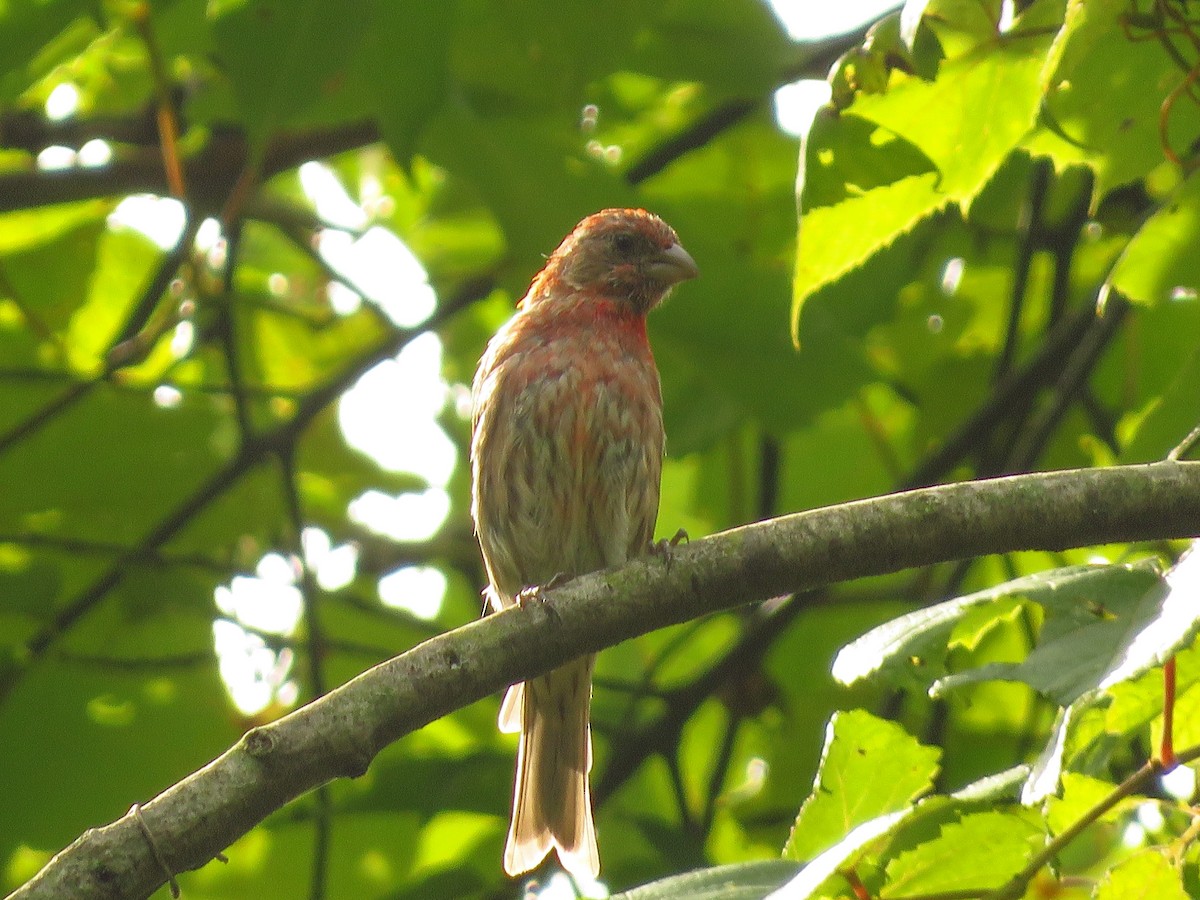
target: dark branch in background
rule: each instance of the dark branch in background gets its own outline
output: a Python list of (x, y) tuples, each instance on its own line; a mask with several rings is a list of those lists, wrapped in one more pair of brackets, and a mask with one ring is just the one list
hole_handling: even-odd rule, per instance
[(673, 759), (684, 726), (701, 705), (722, 686), (740, 674), (757, 668), (777, 637), (781, 635), (802, 610), (817, 605), (824, 593), (790, 596), (786, 602), (776, 607), (765, 604), (754, 611), (750, 622), (735, 645), (719, 660), (693, 681), (667, 694), (667, 710), (660, 716), (613, 746), (608, 762), (594, 789), (597, 805), (613, 794), (635, 773), (649, 756), (660, 755), (669, 760)]
[[(119, 151), (111, 164), (97, 168), (0, 174), (0, 213), (59, 203), (147, 192), (166, 196), (170, 193), (160, 151), (156, 147)], [(218, 215), (237, 184), (250, 156), (244, 136), (237, 129), (216, 127), (204, 148), (184, 161), (184, 178), (200, 218)], [(326, 128), (281, 134), (269, 143), (261, 168), (262, 181), (311, 159), (323, 158), (379, 142), (379, 132), (374, 122), (362, 121)]]
[[(325, 695), (327, 686), (324, 669), (325, 635), (318, 606), (318, 588), (304, 552), (303, 539), (304, 520), (293, 445), (279, 454), (280, 475), (291, 527), (294, 552), (300, 566), (300, 585), (303, 607), (303, 619), (307, 633), (309, 682), (313, 701)], [(310, 894), (311, 900), (323, 900), (327, 891), (328, 867), (332, 824), (332, 799), (327, 785), (319, 785), (315, 791), (314, 840)]]
[(1052, 168), (1048, 160), (1035, 160), (1030, 179), (1030, 186), (1020, 211), (1017, 227), (1017, 257), (1014, 263), (1014, 277), (1009, 306), (1009, 315), (1004, 341), (996, 365), (995, 377), (998, 381), (1009, 373), (1020, 339), (1021, 314), (1024, 309), (1029, 276), (1040, 236), (1042, 212), (1050, 179)]
[[(1021, 319), (1026, 303), (1030, 273), (1042, 240), (1042, 215), (1053, 167), (1043, 161), (1034, 161), (1028, 189), (1018, 215), (1016, 256), (1014, 260), (1014, 280), (1004, 341), (995, 372), (998, 381), (1009, 372), (1021, 341)], [(1017, 471), (1008, 464), (1013, 457), (1012, 446), (1025, 435), (1040, 392), (1061, 376), (1061, 361), (1054, 368), (1046, 372), (1044, 378), (1032, 384), (1031, 389), (1017, 396), (1004, 421), (998, 422), (976, 452), (976, 477), (982, 477)], [(948, 590), (956, 592), (971, 565), (969, 560), (958, 565), (958, 573), (947, 585)], [(1067, 353), (1073, 352), (1074, 347), (1067, 347)], [(1095, 323), (1089, 322), (1089, 330)]]
[[(747, 526), (678, 547), (668, 562), (656, 556), (577, 579), (544, 593), (544, 602), (513, 608), (442, 635), (376, 667), (277, 722), (251, 730), (229, 751), (141, 808), (141, 815), (173, 872), (198, 868), (285, 803), (335, 778), (360, 776), (385, 746), (432, 721), (501, 689), (632, 637), (716, 611), (830, 583), (985, 554), (1193, 536), (1200, 530), (1200, 463), (1165, 462), (1152, 465), (1046, 473), (948, 485), (824, 508)], [(11, 898), (144, 898), (164, 882), (163, 867), (157, 864), (133, 814), (102, 828), (87, 831)]]
[[(771, 98), (765, 91), (760, 97), (735, 99), (719, 105), (678, 134), (666, 140), (628, 168), (624, 174), (630, 183), (638, 184), (660, 172), (673, 162), (692, 150), (705, 146), (714, 138), (740, 123)], [(843, 53), (862, 42), (869, 28), (865, 26), (859, 29), (812, 45), (802, 59), (782, 72), (776, 85), (781, 86), (805, 78), (824, 78), (832, 65)]]
[(133, 340), (146, 328), (161, 300), (175, 278), (178, 271), (193, 250), (194, 241), (201, 222), (200, 217), (190, 214), (185, 206), (186, 223), (179, 238), (171, 249), (161, 261), (150, 283), (142, 293), (117, 335), (114, 350), (122, 344)]
[(59, 552), (72, 555), (88, 555), (110, 557), (124, 556), (128, 564), (157, 567), (191, 567), (222, 576), (233, 575), (238, 569), (232, 562), (208, 555), (196, 553), (168, 553), (156, 551), (146, 552), (136, 557), (130, 556), (130, 548), (122, 543), (80, 539), (69, 537), (19, 533), (0, 533), (0, 543)]
[[(159, 139), (157, 124), (157, 105), (151, 102), (135, 113), (121, 116), (99, 115), (84, 117), (72, 117), (61, 120), (48, 120), (40, 109), (8, 110), (0, 114), (0, 145), (8, 149), (23, 150), (34, 156), (47, 147), (57, 145), (79, 147), (93, 139), (104, 140), (120, 144), (157, 148)], [(182, 94), (178, 92), (174, 102), (178, 110), (182, 99)]]
[(996, 385), (990, 396), (954, 433), (946, 442), (909, 476), (904, 487), (916, 487), (931, 484), (947, 476), (973, 452), (982, 446), (990, 433), (1058, 370), (1064, 357), (1082, 339), (1096, 318), (1093, 307), (1085, 307), (1077, 310), (1063, 319), (1050, 331), (1041, 347), (1024, 365), (1017, 368)]
[[(26, 367), (0, 368), (0, 381), (54, 384), (58, 383), (74, 386), (91, 379), (82, 379), (78, 372), (62, 369), (41, 369)], [(242, 389), (248, 397), (256, 399), (300, 401), (306, 393), (293, 387), (276, 386), (265, 384), (244, 385)], [(186, 390), (192, 394), (201, 395), (233, 397), (233, 386), (227, 383), (212, 382), (208, 383), (185, 383)], [(131, 395), (152, 396), (158, 385), (114, 381), (109, 384), (111, 390)]]
[(48, 403), (0, 436), (0, 454), (5, 453), (18, 443), (39, 430), (85, 397), (102, 379), (74, 383)]
[[(1096, 177), (1090, 168), (1071, 169), (1072, 176), (1077, 177), (1079, 182), (1075, 196), (1061, 222), (1044, 226), (1042, 246), (1054, 256), (1054, 269), (1050, 300), (1049, 321), (1051, 325), (1056, 324), (1066, 311), (1070, 293), (1070, 280), (1072, 260), (1087, 221)], [(1064, 183), (1068, 175), (1059, 175), (1059, 184)]]
[(1032, 466), (1040, 457), (1074, 401), (1079, 398), (1099, 362), (1129, 310), (1129, 302), (1113, 294), (1106, 305), (1104, 313), (1097, 318), (1077, 346), (1073, 349), (1054, 386), (1049, 402), (1025, 424), (1023, 431), (1011, 448), (1002, 472), (1021, 472)]
[[(1027, 216), (1019, 229), (1012, 308), (1005, 343), (1010, 361), (987, 399), (940, 448), (925, 460), (904, 484), (911, 487), (933, 483), (948, 476), (972, 455), (978, 457), (977, 477), (1016, 471), (1033, 466), (1073, 401), (1078, 400), (1106, 442), (1115, 447), (1112, 418), (1092, 395), (1088, 381), (1123, 313), (1114, 322), (1098, 315), (1090, 299), (1072, 313), (1067, 307), (1072, 260), (1086, 217), (1093, 187), (1092, 177), (1060, 178), (1057, 185), (1075, 188), (1074, 198), (1062, 220), (1051, 227), (1042, 220), (1046, 187), (1036, 169), (1022, 216)], [(1025, 284), (1035, 250), (1051, 251), (1054, 259), (1054, 277), (1048, 304), (1047, 328), (1040, 345), (1022, 366), (1013, 366), (1021, 304), (1016, 287)], [(1066, 397), (1067, 403), (1052, 402), (1035, 416), (1034, 409), (1038, 393), (1047, 388), (1057, 397)], [(1076, 383), (1063, 395), (1065, 360), (1077, 359), (1077, 367), (1071, 378)], [(1081, 344), (1091, 344), (1096, 333), (1102, 337), (1094, 352), (1085, 358), (1077, 356)]]
[(721, 743), (713, 762), (700, 821), (700, 832), (702, 840), (706, 838), (714, 823), (719, 801), (731, 761), (739, 727), (746, 713), (739, 709), (726, 706), (726, 713), (728, 717), (724, 730)]
[[(1055, 326), (1066, 314), (1070, 297), (1072, 261), (1087, 222), (1095, 183), (1095, 176), (1091, 169), (1080, 168), (1058, 176), (1059, 185), (1068, 183), (1068, 178), (1077, 180), (1075, 197), (1060, 222), (1044, 225), (1042, 246), (1053, 257), (1053, 268), (1048, 325)], [(1120, 452), (1116, 431), (1116, 415), (1102, 404), (1089, 384), (1084, 383), (1078, 398), (1081, 407), (1089, 419), (1095, 434), (1115, 456)]]
[[(239, 437), (239, 445), (243, 445), (252, 438), (254, 430), (249, 402), (244, 387), (244, 378), (239, 339), (235, 290), (236, 271), (243, 244), (243, 224), (240, 219), (228, 224), (225, 234), (226, 251), (221, 281), (222, 287), (220, 295), (203, 299), (219, 304), (216, 327), (226, 368), (232, 396)], [(197, 279), (197, 284), (205, 283), (202, 277)]]

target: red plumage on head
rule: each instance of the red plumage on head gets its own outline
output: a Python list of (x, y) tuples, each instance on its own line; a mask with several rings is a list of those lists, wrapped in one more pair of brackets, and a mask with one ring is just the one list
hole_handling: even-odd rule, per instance
[(606, 209), (582, 220), (551, 255), (542, 271), (536, 276), (527, 295), (521, 302), (522, 306), (577, 291), (624, 301), (639, 314), (644, 314), (664, 299), (675, 283), (695, 276), (698, 271), (693, 260), (682, 248), (673, 229), (658, 217), (642, 209)]

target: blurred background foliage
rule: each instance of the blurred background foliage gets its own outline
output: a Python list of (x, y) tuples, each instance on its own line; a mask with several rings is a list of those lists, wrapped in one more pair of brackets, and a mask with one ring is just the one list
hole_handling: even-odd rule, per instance
[[(650, 322), (664, 389), (668, 443), (659, 534), (703, 535), (748, 521), (909, 486), (1017, 471), (1161, 459), (1200, 418), (1200, 176), (1196, 175), (1198, 27), (1181, 1), (911, 2), (872, 31), (827, 37), (803, 0), (549, 2), (254, 0), (11, 0), (0, 9), (0, 888), (14, 888), (81, 831), (119, 816), (217, 755), (242, 733), (432, 635), (477, 617), (483, 577), (467, 514), (467, 389), (479, 352), (555, 245), (580, 217), (605, 206), (643, 205), (669, 220), (702, 269)], [(983, 559), (827, 589), (649, 635), (601, 655), (594, 702), (595, 784), (605, 883), (614, 890), (701, 865), (777, 857), (812, 782), (831, 711), (863, 706), (944, 749), (934, 786), (947, 791), (1035, 756), (1054, 725), (1055, 705), (1021, 682), (968, 683), (936, 703), (900, 675), (848, 691), (828, 674), (838, 648), (882, 621), (930, 602), (1052, 566), (1143, 553), (1143, 547)], [(388, 749), (362, 780), (336, 784), (281, 811), (229, 850), (230, 861), (182, 877), (187, 897), (514, 897), (499, 868), (515, 741), (495, 731), (495, 702), (461, 710)], [(1021, 659), (1038, 630), (1013, 604), (976, 622), (952, 668)], [(1103, 766), (1147, 756), (1150, 712), (1108, 735)], [(802, 103), (831, 68), (833, 102), (809, 124)], [(1113, 836), (1095, 858), (1123, 859)]]

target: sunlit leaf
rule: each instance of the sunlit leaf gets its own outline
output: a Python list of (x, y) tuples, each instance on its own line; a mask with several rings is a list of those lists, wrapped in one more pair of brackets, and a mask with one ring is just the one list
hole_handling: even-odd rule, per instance
[(801, 808), (785, 848), (787, 858), (804, 860), (827, 848), (856, 827), (879, 816), (900, 810), (931, 788), (941, 754), (937, 748), (922, 746), (898, 725), (876, 718), (862, 710), (835, 714), (828, 727), (826, 743), (813, 792)]
[(1131, 240), (1112, 271), (1112, 287), (1136, 302), (1155, 304), (1173, 300), (1195, 302), (1200, 295), (1200, 267), (1195, 249), (1200, 243), (1200, 175), (1192, 174), (1145, 223)]
[(956, 890), (984, 890), (1000, 887), (1016, 874), (1045, 841), (1044, 830), (1029, 816), (1017, 813), (981, 812), (965, 816), (961, 821), (945, 826), (938, 838), (896, 858), (887, 867), (887, 885), (881, 896), (888, 897)]
[(1100, 882), (1093, 896), (1098, 900), (1178, 900), (1185, 900), (1189, 895), (1183, 886), (1181, 873), (1159, 849), (1148, 849), (1137, 854), (1110, 870)]
[[(927, 658), (937, 656), (936, 649), (945, 645), (957, 622), (972, 608), (989, 604), (1003, 597), (1022, 597), (1035, 602), (1052, 604), (1062, 620), (1076, 627), (1098, 624), (1095, 609), (1106, 609), (1114, 599), (1124, 603), (1127, 609), (1157, 581), (1158, 575), (1154, 564), (1146, 563), (1130, 566), (1078, 566), (1036, 574), (916, 611), (879, 627), (843, 648), (834, 663), (833, 674), (840, 681), (849, 684), (885, 666), (923, 666)], [(1009, 605), (997, 605), (996, 617), (1011, 615)]]
[(1044, 595), (1040, 602), (1051, 612), (1037, 645), (1024, 662), (1017, 664), (994, 664), (952, 675), (934, 684), (933, 691), (938, 694), (963, 684), (994, 677), (1024, 681), (1064, 707), (1091, 692), (1140, 675), (1191, 642), (1200, 627), (1200, 614), (1192, 601), (1196, 571), (1200, 569), (1197, 554), (1189, 553), (1158, 582), (1139, 586), (1140, 575), (1151, 576), (1153, 567), (1129, 568), (1124, 576), (1097, 582), (1088, 594), (1069, 597), (1062, 593)]

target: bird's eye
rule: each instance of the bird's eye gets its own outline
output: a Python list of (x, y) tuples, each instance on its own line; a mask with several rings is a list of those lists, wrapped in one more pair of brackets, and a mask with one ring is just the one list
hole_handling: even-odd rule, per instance
[(623, 256), (629, 255), (636, 249), (638, 242), (636, 236), (628, 233), (618, 233), (612, 237), (612, 245), (616, 252)]

